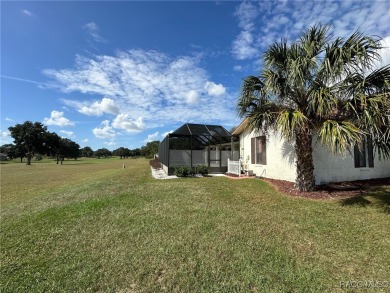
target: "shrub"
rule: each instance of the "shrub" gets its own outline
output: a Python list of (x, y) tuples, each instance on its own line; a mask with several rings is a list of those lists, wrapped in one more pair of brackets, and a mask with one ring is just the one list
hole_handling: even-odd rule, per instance
[(193, 168), (189, 167), (190, 169), (189, 173), (190, 171), (190, 176), (195, 176), (197, 174), (197, 170), (196, 167), (191, 167)]
[(199, 174), (203, 176), (207, 175), (209, 171), (208, 167), (204, 165), (200, 165), (196, 167), (192, 167), (183, 165), (184, 166), (176, 166), (174, 170), (174, 174), (178, 177), (183, 177), (194, 176), (197, 174)]
[(193, 175), (193, 171), (191, 167), (189, 166), (176, 166), (174, 170), (174, 174), (178, 177), (187, 177), (191, 175)]
[(197, 173), (203, 176), (207, 175), (209, 172), (209, 170), (207, 166), (203, 165), (198, 165), (196, 168), (196, 173)]

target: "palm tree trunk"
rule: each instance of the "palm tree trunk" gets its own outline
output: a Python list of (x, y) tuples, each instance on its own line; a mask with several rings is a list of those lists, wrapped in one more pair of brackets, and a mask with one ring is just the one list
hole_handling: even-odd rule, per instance
[(295, 147), (296, 157), (297, 155), (296, 168), (297, 175), (296, 182), (296, 188), (300, 191), (313, 191), (315, 187), (314, 169), (313, 160), (312, 137), (311, 130), (309, 126), (307, 126), (302, 128), (295, 131), (296, 140)]

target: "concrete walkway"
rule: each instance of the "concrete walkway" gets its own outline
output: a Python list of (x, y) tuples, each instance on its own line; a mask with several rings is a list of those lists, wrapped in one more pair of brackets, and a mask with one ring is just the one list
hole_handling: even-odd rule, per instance
[(154, 169), (151, 167), (152, 176), (157, 179), (176, 179), (180, 177), (173, 175), (168, 176), (166, 172), (162, 169)]

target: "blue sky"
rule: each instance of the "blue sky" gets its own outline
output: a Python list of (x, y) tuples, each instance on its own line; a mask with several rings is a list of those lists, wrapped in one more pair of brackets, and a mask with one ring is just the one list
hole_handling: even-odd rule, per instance
[[(74, 1), (70, 2), (42, 1), (1, 1), (1, 144), (13, 142), (7, 128), (27, 120), (43, 122), (49, 130), (71, 139), (83, 146), (90, 146), (95, 150), (104, 146), (111, 150), (121, 146), (132, 149), (144, 145), (149, 141), (160, 140), (169, 132), (186, 123), (220, 124), (229, 129), (241, 121), (236, 113), (236, 103), (242, 80), (246, 76), (256, 74), (260, 71), (260, 55), (270, 44), (283, 38), (293, 41), (308, 27), (317, 23), (329, 24), (335, 36), (347, 36), (357, 29), (365, 33), (382, 37), (384, 45), (390, 46), (390, 1), (265, 1), (238, 2), (234, 1), (160, 2), (132, 2)], [(383, 59), (381, 65), (390, 63), (389, 48), (381, 51)]]

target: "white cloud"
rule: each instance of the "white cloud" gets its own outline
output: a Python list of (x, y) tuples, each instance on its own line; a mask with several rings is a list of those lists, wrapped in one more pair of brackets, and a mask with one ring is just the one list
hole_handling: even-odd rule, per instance
[(51, 84), (39, 82), (32, 80), (21, 78), (10, 76), (4, 75), (0, 75), (2, 79), (3, 78), (18, 81), (34, 84), (38, 86), (38, 88), (44, 89), (47, 88), (53, 88), (53, 84)]
[(86, 143), (90, 140), (88, 139), (82, 139), (83, 144), (84, 143)]
[(253, 34), (255, 29), (255, 21), (259, 14), (258, 7), (250, 2), (242, 2), (238, 7), (235, 14), (239, 21), (239, 26), (241, 30), (239, 34), (233, 42), (233, 46), (232, 51), (234, 57), (240, 60), (252, 58), (258, 55), (259, 50), (256, 46)]
[(173, 132), (175, 130), (172, 130), (165, 132), (161, 135), (162, 139), (163, 139), (169, 134)]
[(258, 49), (253, 45), (254, 41), (254, 38), (251, 32), (247, 31), (242, 31), (237, 37), (233, 43), (233, 51), (232, 49), (233, 54), (237, 59), (241, 60), (253, 58), (259, 55), (259, 49)]
[(108, 141), (110, 142), (104, 142), (105, 145), (110, 146), (115, 146), (116, 144), (116, 142), (112, 141)]
[(235, 65), (233, 68), (234, 71), (242, 71), (243, 69), (243, 67), (239, 65)]
[(64, 134), (62, 135), (68, 138), (74, 138), (75, 136), (74, 132), (70, 131), (60, 130), (59, 133)]
[(258, 7), (254, 5), (250, 2), (242, 2), (237, 8), (235, 14), (235, 16), (237, 16), (239, 20), (239, 27), (244, 30), (246, 31), (250, 31), (254, 29), (254, 25), (253, 21), (259, 16), (259, 11)]
[(95, 22), (91, 22), (86, 24), (83, 26), (83, 29), (87, 31), (88, 34), (95, 42), (104, 43), (108, 41), (102, 37), (99, 33), (99, 29)]
[(388, 24), (389, 23), (390, 7), (387, 1), (275, 1), (244, 2), (239, 5), (235, 14), (237, 18), (240, 32), (232, 44), (233, 47), (232, 52), (233, 56), (238, 59), (245, 59), (260, 58), (259, 52), (269, 47), (269, 45), (284, 38), (290, 41), (296, 40), (307, 28), (319, 23), (327, 25), (331, 25), (331, 30), (334, 36), (341, 37), (347, 37), (357, 30), (361, 30), (364, 34), (371, 35), (388, 36), (390, 32)]
[(205, 85), (205, 90), (207, 91), (208, 95), (213, 96), (218, 96), (222, 95), (226, 93), (226, 91), (225, 87), (221, 84), (215, 84), (217, 83), (207, 81)]
[(9, 122), (13, 122), (14, 120), (10, 118), (6, 117), (5, 120)]
[(145, 143), (154, 141), (158, 140), (159, 133), (158, 131), (152, 134), (149, 134), (145, 140), (144, 141)]
[[(142, 118), (143, 126), (136, 125), (135, 129), (141, 130), (147, 127), (156, 127), (166, 123), (181, 122), (222, 123), (237, 119), (235, 110), (236, 96), (226, 94), (215, 100), (212, 95), (221, 93), (225, 88), (222, 84), (218, 84), (209, 79), (209, 73), (199, 65), (201, 60), (199, 55), (194, 57), (186, 56), (173, 57), (157, 51), (130, 50), (118, 52), (115, 56), (97, 56), (90, 58), (77, 56), (75, 68), (58, 70), (45, 70), (44, 73), (57, 81), (57, 85), (65, 92), (78, 92), (104, 96), (118, 107), (110, 110), (111, 114), (115, 113), (119, 108), (119, 113), (127, 115), (127, 120), (131, 118), (132, 123), (128, 123), (129, 127), (118, 127), (119, 121), (113, 123), (113, 127), (121, 129), (134, 129), (132, 124)], [(108, 110), (102, 110), (102, 102), (82, 101), (63, 100), (66, 106), (74, 107), (81, 113), (92, 115), (100, 115), (107, 114)]]
[(32, 16), (32, 12), (26, 9), (24, 9), (23, 8), (22, 13), (28, 16)]
[(87, 101), (83, 102), (73, 100), (69, 100), (63, 99), (62, 101), (68, 106), (74, 107), (79, 112), (86, 115), (91, 116), (101, 116), (104, 114), (112, 114), (117, 115), (120, 111), (119, 107), (116, 105), (115, 101), (109, 98), (102, 98), (102, 100), (100, 101), (95, 101), (91, 102)]
[(375, 67), (380, 67), (388, 65), (390, 65), (390, 36), (389, 36), (382, 38), (381, 45), (384, 47), (378, 51), (381, 56), (381, 61), (377, 63)]
[(51, 114), (50, 118), (44, 118), (43, 123), (49, 125), (54, 125), (62, 127), (67, 126), (73, 126), (74, 124), (74, 122), (73, 122), (68, 119), (64, 117), (64, 112), (62, 112), (54, 110), (54, 111), (51, 112)]
[(12, 138), (9, 131), (3, 131), (1, 132), (0, 133), (0, 145), (1, 145), (5, 144), (10, 143), (12, 142)]
[(114, 128), (126, 130), (128, 132), (137, 132), (142, 130), (145, 129), (145, 125), (143, 121), (142, 117), (140, 117), (135, 120), (131, 119), (131, 116), (128, 114), (120, 114), (113, 120), (112, 125)]
[(115, 130), (110, 126), (110, 122), (109, 120), (105, 120), (101, 123), (100, 127), (97, 127), (92, 130), (93, 134), (98, 138), (114, 138), (117, 134)]
[(199, 102), (199, 94), (194, 90), (190, 90), (192, 91), (187, 92), (185, 96), (186, 96), (186, 100), (188, 104), (195, 104)]
[(100, 116), (104, 114), (102, 113), (117, 114), (119, 113), (119, 109), (115, 104), (115, 102), (111, 99), (107, 98), (103, 98), (101, 102), (97, 101), (93, 102), (91, 105), (83, 106), (79, 109), (79, 112), (87, 115), (94, 116)]
[(1, 132), (0, 133), (0, 137), (5, 137), (3, 138), (7, 137), (10, 137), (10, 132), (8, 131), (3, 131)]

